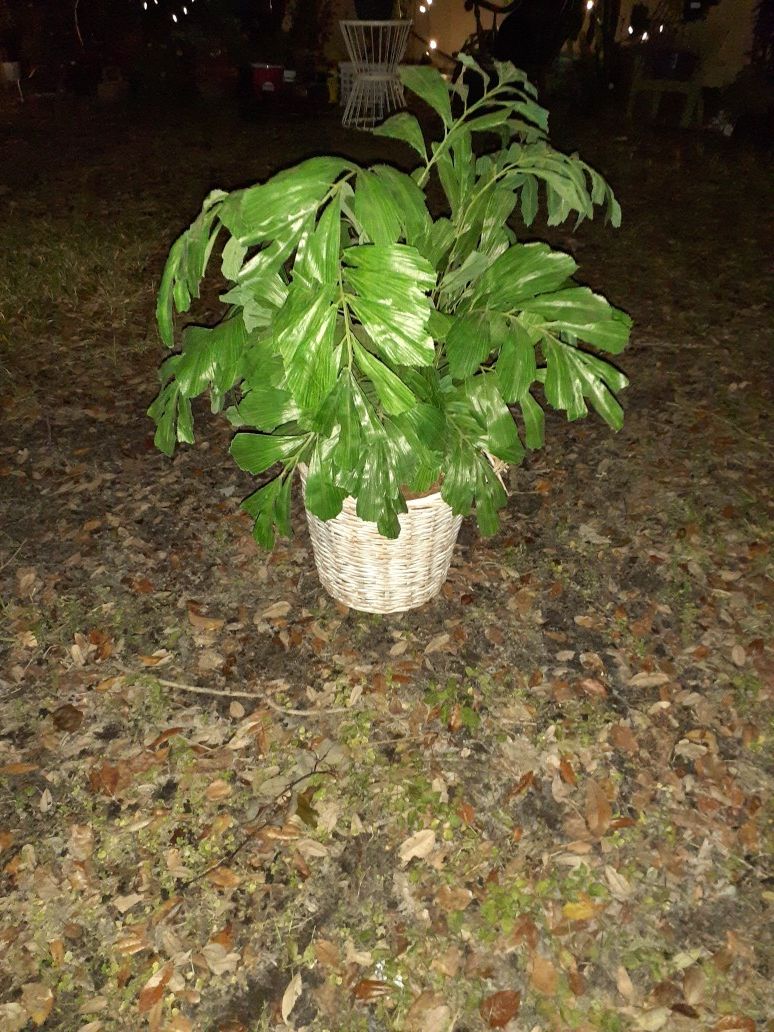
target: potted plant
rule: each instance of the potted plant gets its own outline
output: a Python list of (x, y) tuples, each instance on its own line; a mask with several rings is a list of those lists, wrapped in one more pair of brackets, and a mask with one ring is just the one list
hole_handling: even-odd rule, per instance
[[(421, 160), (410, 176), (385, 163), (364, 167), (340, 157), (314, 157), (244, 190), (210, 193), (193, 225), (172, 246), (159, 291), (157, 313), (162, 340), (173, 348), (173, 310), (188, 311), (217, 243), (222, 249), (225, 315), (214, 327), (190, 325), (183, 331), (181, 347), (160, 368), (161, 391), (148, 412), (157, 423), (156, 445), (170, 456), (177, 441), (194, 442), (191, 399), (208, 391), (214, 411), (222, 410), (236, 429), (230, 451), (238, 465), (258, 477), (277, 469), (242, 505), (253, 518), (256, 541), (271, 548), (277, 531), (289, 534), (292, 474), (299, 469), (320, 577), (332, 594), (356, 608), (385, 612), (425, 602), (443, 584), (460, 519), (474, 511), (482, 534), (494, 534), (506, 496), (496, 464), (517, 464), (544, 441), (543, 403), (577, 420), (591, 407), (615, 430), (623, 421), (616, 395), (628, 381), (600, 352), (617, 355), (627, 343), (631, 320), (600, 295), (573, 282), (573, 257), (542, 242), (521, 242), (507, 223), (517, 207), (526, 226), (534, 221), (542, 193), (550, 224), (590, 217), (601, 204), (615, 226), (621, 211), (605, 181), (580, 158), (555, 151), (547, 140), (547, 117), (527, 79), (511, 65), (497, 65), (498, 81), (490, 81), (472, 59), (462, 56), (472, 71), (485, 77), (482, 99), (468, 104), (464, 86), (451, 86), (431, 67), (402, 68), (403, 84), (429, 104), (442, 120), (442, 135), (428, 147), (416, 117), (402, 111), (374, 131), (409, 143)], [(432, 215), (426, 193), (436, 175), (447, 199), (446, 213)], [(449, 101), (456, 90), (462, 109), (455, 118)]]

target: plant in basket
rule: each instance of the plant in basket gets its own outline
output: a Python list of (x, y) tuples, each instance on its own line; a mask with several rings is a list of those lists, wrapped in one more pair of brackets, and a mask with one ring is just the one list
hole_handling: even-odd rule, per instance
[[(363, 167), (340, 157), (313, 157), (250, 188), (209, 194), (195, 223), (173, 244), (160, 286), (157, 314), (162, 339), (173, 348), (173, 311), (187, 312), (218, 244), (227, 310), (216, 326), (184, 328), (181, 349), (161, 364), (161, 391), (151, 407), (158, 448), (171, 456), (177, 441), (194, 442), (191, 399), (206, 392), (236, 429), (230, 451), (239, 467), (264, 480), (242, 505), (253, 518), (255, 540), (270, 549), (278, 532), (289, 535), (292, 474), (300, 470), (318, 569), (325, 588), (355, 608), (386, 611), (419, 605), (438, 591), (445, 578), (461, 517), (473, 512), (483, 535), (494, 534), (507, 496), (495, 468), (498, 463), (520, 464), (527, 450), (542, 446), (545, 406), (563, 411), (570, 421), (586, 415), (590, 405), (613, 430), (621, 427), (622, 411), (616, 396), (628, 381), (602, 354), (617, 355), (627, 343), (631, 320), (599, 294), (573, 281), (573, 257), (542, 242), (522, 242), (508, 223), (516, 211), (531, 226), (543, 197), (549, 225), (592, 217), (599, 205), (618, 226), (620, 209), (604, 179), (577, 156), (558, 153), (547, 141), (547, 116), (525, 76), (510, 65), (498, 65), (494, 82), (470, 58), (462, 58), (485, 82), (481, 99), (468, 104), (465, 87), (448, 85), (434, 68), (402, 68), (403, 84), (436, 111), (441, 126), (438, 138), (427, 144), (417, 118), (405, 111), (389, 119), (374, 132), (405, 141), (419, 154), (419, 164), (410, 175), (384, 163)], [(436, 177), (446, 198), (446, 211), (431, 214), (426, 195)], [(459, 115), (451, 112), (454, 92), (458, 93)]]

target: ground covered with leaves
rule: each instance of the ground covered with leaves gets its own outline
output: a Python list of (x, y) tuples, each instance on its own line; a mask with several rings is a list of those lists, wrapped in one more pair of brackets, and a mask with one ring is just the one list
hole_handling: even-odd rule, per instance
[(511, 474), (512, 493), (501, 534), (483, 542), (465, 525), (444, 593), (419, 611), (387, 617), (348, 612), (321, 592), (298, 504), (295, 537), (268, 556), (257, 551), (238, 504), (251, 485), (227, 458), (228, 429), (200, 410), (198, 443), (169, 461), (154, 451), (147, 417), (160, 351), (152, 324), (153, 293), (166, 249), (211, 187), (248, 183), (290, 160), (323, 150), (408, 158), (396, 145), (341, 131), (335, 115), (255, 124), (215, 114), (124, 118), (81, 110), (64, 119), (29, 116), (0, 121), (6, 163), (0, 172), (0, 318), (3, 429), (0, 444), (0, 650), (0, 1028), (246, 1032), (284, 1028), (337, 1032), (475, 1032), (494, 1027), (526, 1032), (746, 1032), (772, 1028), (772, 876), (767, 864), (772, 792), (772, 621), (770, 356), (767, 352), (765, 247), (772, 181), (759, 155), (666, 132), (639, 137), (615, 124), (568, 122), (559, 133), (612, 180), (622, 202), (625, 224), (617, 234), (595, 224), (551, 234), (578, 258), (583, 276), (636, 318), (633, 344), (620, 363), (631, 378), (624, 431), (548, 417), (547, 448)]

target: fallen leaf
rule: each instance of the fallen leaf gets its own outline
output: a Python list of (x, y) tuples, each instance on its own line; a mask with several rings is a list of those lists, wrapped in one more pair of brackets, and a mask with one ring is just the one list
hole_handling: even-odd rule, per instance
[(443, 885), (436, 896), (436, 901), (443, 910), (450, 912), (461, 911), (467, 908), (473, 898), (473, 894), (469, 889), (462, 887), (454, 887)]
[(137, 893), (116, 896), (112, 900), (112, 904), (121, 914), (125, 914), (136, 905), (144, 900), (145, 897)]
[(222, 779), (216, 779), (208, 786), (204, 793), (207, 799), (211, 801), (218, 801), (228, 797), (232, 794), (233, 789), (230, 783)]
[(331, 941), (323, 939), (317, 939), (314, 944), (314, 950), (316, 958), (323, 966), (332, 969), (338, 968), (340, 961), (340, 955), (338, 947)]
[(538, 953), (534, 953), (531, 964), (530, 979), (532, 986), (539, 992), (551, 996), (555, 994), (558, 978), (558, 972), (550, 959)]
[(353, 989), (353, 995), (356, 999), (368, 1002), (372, 1000), (384, 997), (390, 993), (390, 986), (385, 981), (370, 979), (363, 979), (357, 983)]
[(5, 1032), (21, 1032), (28, 1024), (28, 1015), (19, 1002), (12, 1002), (10, 1003), (0, 1004), (0, 1027)]
[(406, 1032), (449, 1032), (451, 1020), (451, 1013), (440, 994), (425, 989), (412, 1003), (407, 1013), (403, 1027)]
[(577, 901), (565, 903), (562, 908), (562, 912), (567, 919), (573, 921), (583, 921), (592, 918), (600, 908), (598, 904), (594, 904), (589, 897), (584, 897)]
[(609, 828), (612, 817), (612, 812), (610, 803), (604, 790), (598, 782), (591, 780), (587, 785), (585, 815), (589, 830), (594, 837), (601, 838)]
[(281, 1006), (281, 1016), (284, 1023), (288, 1025), (288, 1019), (296, 1003), (302, 992), (303, 987), (301, 973), (296, 973), (292, 978), (285, 990), (282, 997)]
[(632, 893), (632, 889), (630, 884), (624, 876), (608, 864), (605, 868), (605, 878), (612, 894), (617, 900), (622, 901), (629, 899)]
[(666, 674), (662, 672), (651, 672), (643, 671), (630, 679), (629, 686), (633, 687), (646, 688), (660, 687), (662, 685), (666, 684), (670, 681), (670, 677)]
[(77, 730), (83, 722), (84, 713), (71, 704), (64, 704), (56, 709), (53, 713), (52, 718), (54, 725), (57, 730), (62, 730), (70, 732)]
[(427, 645), (424, 650), (425, 654), (428, 655), (443, 650), (450, 640), (450, 635), (447, 633), (441, 633), (434, 636)]
[(738, 1015), (731, 1015), (722, 1018), (712, 1026), (712, 1032), (756, 1032), (756, 1025), (754, 1020), (746, 1016)]
[(659, 1007), (648, 1011), (644, 1011), (639, 1014), (636, 1019), (635, 1029), (639, 1032), (659, 1032), (666, 1024), (671, 1017), (671, 1011), (665, 1007)]
[(104, 762), (98, 766), (92, 768), (89, 772), (89, 782), (91, 790), (96, 794), (101, 794), (111, 796), (115, 794), (119, 778), (119, 768), (106, 762)]
[(167, 963), (150, 977), (141, 990), (138, 1001), (138, 1009), (140, 1013), (148, 1013), (162, 997), (164, 989), (172, 974), (173, 968), (172, 963)]
[(29, 763), (17, 762), (5, 765), (0, 767), (0, 775), (6, 775), (17, 776), (32, 772), (39, 769), (38, 765)]
[(193, 627), (199, 630), (207, 632), (214, 632), (218, 631), (224, 626), (225, 622), (224, 618), (211, 617), (202, 615), (189, 608), (188, 613), (189, 621)]
[(479, 1009), (482, 1018), (490, 1028), (505, 1028), (510, 1021), (519, 1013), (521, 997), (519, 992), (511, 990), (503, 990), (495, 993), (485, 998), (482, 1002)]
[(219, 866), (208, 872), (207, 879), (210, 883), (222, 888), (230, 889), (235, 888), (241, 884), (241, 877), (229, 868), (223, 866)]
[(616, 748), (633, 755), (639, 751), (639, 745), (630, 727), (624, 724), (615, 724), (610, 731), (610, 737), (613, 744)]
[(94, 847), (94, 837), (93, 830), (89, 825), (72, 824), (70, 827), (70, 836), (68, 842), (68, 848), (71, 856), (77, 860), (86, 860), (92, 855)]
[(38, 1026), (43, 1025), (48, 1018), (53, 1007), (54, 995), (51, 989), (44, 984), (35, 982), (23, 984), (21, 1002), (30, 1019)]
[(206, 945), (201, 952), (210, 971), (215, 975), (230, 974), (235, 971), (241, 958), (239, 953), (235, 951), (229, 952), (221, 943), (211, 942)]
[(701, 967), (697, 966), (692, 966), (685, 971), (683, 975), (683, 992), (686, 1002), (691, 1005), (702, 1003), (706, 983), (706, 977)]
[(616, 973), (616, 984), (619, 992), (628, 1002), (632, 1002), (636, 997), (636, 991), (629, 975), (625, 967), (619, 964)]
[(423, 829), (406, 839), (399, 848), (398, 852), (402, 868), (406, 866), (414, 858), (423, 859), (427, 857), (435, 847), (436, 841), (435, 831), (431, 829)]
[(281, 619), (287, 616), (291, 609), (291, 604), (286, 601), (279, 601), (262, 612), (260, 616), (260, 620), (272, 620)]

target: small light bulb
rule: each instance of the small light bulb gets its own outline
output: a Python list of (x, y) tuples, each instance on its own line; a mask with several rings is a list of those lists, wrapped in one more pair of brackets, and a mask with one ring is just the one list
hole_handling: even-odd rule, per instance
[(594, 6), (594, 0), (587, 0), (586, 5), (587, 12), (593, 10)]
[(665, 28), (664, 24), (661, 24), (659, 27), (659, 33), (663, 33)]
[(172, 19), (174, 23), (177, 23), (178, 19), (176, 14), (173, 13), (172, 15)]
[(634, 31), (632, 26), (630, 25), (628, 28), (628, 33), (630, 36), (633, 35)]
[(146, 10), (148, 9), (148, 5), (147, 0), (144, 1), (143, 6), (144, 10)]
[(644, 42), (648, 41), (649, 37), (649, 33), (646, 31), (644, 31), (641, 38), (643, 42)]
[(419, 12), (423, 14), (426, 13), (427, 8), (424, 4), (419, 6)]
[(184, 15), (187, 15), (188, 13), (188, 8), (185, 6), (183, 6), (182, 10)]
[(429, 42), (429, 48), (434, 51), (437, 47), (437, 41), (433, 39), (432, 38)]

